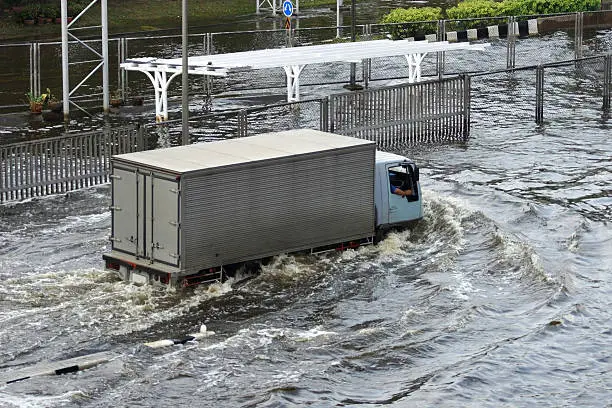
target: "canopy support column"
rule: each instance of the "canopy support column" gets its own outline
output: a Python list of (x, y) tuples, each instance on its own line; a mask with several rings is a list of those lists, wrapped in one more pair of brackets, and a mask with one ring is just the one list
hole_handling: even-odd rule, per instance
[(174, 78), (180, 74), (180, 72), (173, 73), (168, 79), (166, 71), (154, 71), (152, 76), (151, 72), (143, 71), (151, 81), (153, 85), (155, 93), (155, 100), (156, 122), (168, 121), (168, 105), (167, 90), (170, 83)]
[(283, 66), (287, 77), (287, 102), (295, 102), (299, 101), (299, 76), (305, 65), (292, 65), (290, 66)]
[(427, 54), (428, 53), (415, 53), (406, 55), (405, 56), (407, 60), (409, 69), (409, 77), (408, 81), (411, 83), (417, 82), (421, 80), (421, 64)]

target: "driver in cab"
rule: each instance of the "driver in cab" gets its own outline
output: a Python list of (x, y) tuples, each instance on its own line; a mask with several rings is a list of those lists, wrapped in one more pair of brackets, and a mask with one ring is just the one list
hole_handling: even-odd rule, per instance
[(412, 194), (412, 190), (411, 189), (407, 189), (403, 190), (391, 184), (390, 187), (391, 193), (394, 194), (404, 197), (413, 195)]

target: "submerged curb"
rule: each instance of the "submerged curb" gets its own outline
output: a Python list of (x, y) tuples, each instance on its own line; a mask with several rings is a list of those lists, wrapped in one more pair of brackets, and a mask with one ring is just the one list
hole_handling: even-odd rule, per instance
[(36, 364), (34, 366), (5, 373), (0, 378), (0, 384), (8, 384), (28, 379), (33, 377), (49, 375), (58, 375), (76, 372), (90, 368), (109, 361), (117, 355), (111, 352), (100, 352), (92, 354), (55, 362), (47, 362)]
[[(67, 374), (88, 369), (109, 361), (119, 355), (109, 351), (105, 351), (54, 362), (43, 362), (33, 366), (4, 373), (0, 375), (0, 384), (8, 384), (26, 380), (32, 377)], [(202, 325), (199, 333), (190, 334), (178, 339), (160, 340), (143, 344), (151, 348), (159, 348), (173, 345), (182, 344), (214, 335), (214, 331), (207, 331), (206, 326)]]
[[(475, 29), (470, 29), (458, 31), (450, 31), (446, 33), (446, 41), (451, 42), (466, 42), (481, 39), (492, 39), (507, 38), (511, 25), (507, 24), (496, 25)], [(513, 31), (519, 37), (527, 37), (539, 34), (538, 25), (538, 19), (531, 19), (512, 23), (513, 27)], [(419, 41), (425, 40), (432, 41), (437, 41), (437, 34), (430, 34), (428, 35), (420, 35), (408, 38), (408, 40)]]

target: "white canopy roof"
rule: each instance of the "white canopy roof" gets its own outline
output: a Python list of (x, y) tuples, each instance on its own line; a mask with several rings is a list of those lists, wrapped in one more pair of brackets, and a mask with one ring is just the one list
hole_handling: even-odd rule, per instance
[[(409, 82), (420, 81), (420, 65), (426, 54), (432, 52), (442, 52), (460, 50), (482, 51), (490, 44), (451, 43), (444, 41), (437, 42), (402, 40), (395, 41), (385, 39), (379, 40), (302, 46), (276, 49), (267, 49), (232, 53), (196, 56), (188, 57), (188, 74), (218, 76), (225, 76), (233, 69), (261, 69), (282, 67), (286, 71), (287, 81), (287, 101), (299, 101), (299, 76), (304, 66), (310, 64), (319, 64), (335, 62), (359, 62), (365, 59), (380, 58), (404, 55), (408, 61), (409, 75)], [(156, 110), (157, 120), (167, 120), (167, 86), (173, 78), (182, 73), (182, 58), (164, 59), (166, 58), (144, 57), (127, 59), (120, 66), (126, 70), (143, 72), (152, 80), (156, 93)]]
[[(188, 58), (189, 72), (204, 75), (217, 75), (229, 69), (236, 68), (246, 68), (257, 69), (334, 62), (342, 61), (347, 62), (359, 62), (363, 59), (458, 50), (484, 50), (487, 44), (453, 43), (445, 41), (436, 42), (400, 40), (394, 41), (384, 39), (380, 40), (314, 45), (275, 49), (267, 49), (232, 53), (196, 56)], [(121, 66), (127, 70), (181, 72), (182, 58), (167, 59), (146, 57), (128, 59)]]

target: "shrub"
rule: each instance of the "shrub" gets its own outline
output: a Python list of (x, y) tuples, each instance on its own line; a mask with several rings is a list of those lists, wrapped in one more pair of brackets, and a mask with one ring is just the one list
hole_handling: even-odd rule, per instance
[(502, 10), (505, 15), (523, 15), (546, 14), (597, 10), (600, 5), (600, 0), (504, 0), (502, 3)]
[(57, 18), (61, 17), (61, 8), (54, 5), (49, 4), (43, 6), (43, 12), (46, 17)]
[(441, 8), (435, 7), (422, 7), (420, 8), (411, 8), (407, 9), (399, 8), (393, 10), (382, 18), (381, 23), (386, 24), (391, 23), (414, 22), (438, 20), (442, 18), (442, 12)]
[(457, 6), (450, 8), (446, 10), (446, 15), (448, 19), (466, 19), (470, 18), (493, 17), (501, 15), (502, 3), (497, 2), (490, 0), (467, 0), (457, 4)]
[[(536, 15), (598, 10), (600, 6), (600, 0), (505, 0), (501, 1), (489, 0), (465, 0), (446, 10), (446, 18), (453, 20), (490, 17)], [(397, 23), (434, 20), (441, 19), (441, 12), (439, 8), (423, 7), (425, 8), (396, 9), (383, 17), (381, 23)], [(487, 25), (482, 21), (465, 24), (466, 26)]]
[(40, 16), (41, 16), (41, 6), (37, 4), (32, 3), (25, 6), (23, 10), (20, 14), (21, 21), (26, 20), (30, 20), (35, 19)]
[(432, 24), (427, 22), (442, 20), (442, 12), (441, 8), (435, 7), (421, 7), (419, 8), (411, 8), (407, 9), (399, 8), (393, 10), (382, 18), (380, 22), (383, 24), (394, 24), (390, 28), (390, 32), (393, 39), (398, 39), (412, 37), (419, 34), (423, 34), (435, 33), (437, 29), (437, 23)]

